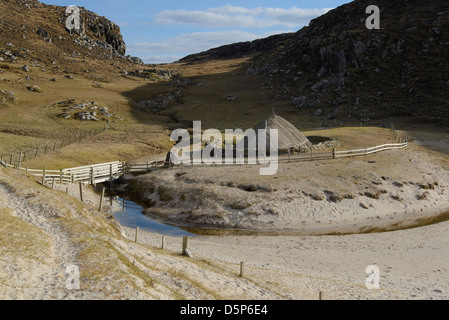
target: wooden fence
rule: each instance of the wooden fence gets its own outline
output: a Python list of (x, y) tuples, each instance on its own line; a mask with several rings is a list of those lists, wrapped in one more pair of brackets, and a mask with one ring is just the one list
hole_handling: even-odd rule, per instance
[(312, 151), (303, 155), (295, 156), (297, 155), (289, 155), (288, 157), (280, 158), (278, 162), (292, 162), (312, 160), (317, 160), (334, 159), (348, 157), (364, 156), (380, 152), (389, 150), (393, 150), (406, 149), (408, 146), (408, 140), (401, 141), (398, 143), (385, 143), (385, 144), (368, 148), (368, 147), (356, 149), (352, 149), (341, 151), (335, 149), (331, 152), (316, 153)]
[(12, 165), (16, 167), (20, 167), (23, 162), (31, 160), (41, 155), (45, 155), (72, 144), (78, 142), (80, 142), (85, 139), (93, 137), (102, 133), (108, 129), (108, 125), (106, 124), (99, 128), (86, 131), (81, 131), (71, 132), (68, 138), (60, 141), (56, 141), (45, 143), (45, 144), (28, 149), (29, 150), (22, 149), (12, 152), (5, 153), (0, 154), (0, 166), (3, 162), (3, 164)]
[[(37, 169), (22, 168), (17, 166), (0, 161), (0, 164), (7, 167), (17, 168), (34, 176), (41, 180), (42, 184), (55, 183), (65, 184), (79, 182), (93, 184), (115, 180), (125, 173), (131, 173), (135, 174), (148, 172), (153, 168), (165, 166), (165, 161), (157, 161), (142, 163), (127, 163), (118, 161), (66, 169), (57, 170)], [(335, 149), (331, 152), (316, 153), (312, 151), (308, 153), (299, 155), (290, 155), (287, 157), (278, 157), (278, 163), (335, 159), (349, 157), (364, 156), (384, 151), (404, 149), (408, 147), (407, 139), (398, 143), (387, 143), (378, 146), (351, 150), (339, 151)]]

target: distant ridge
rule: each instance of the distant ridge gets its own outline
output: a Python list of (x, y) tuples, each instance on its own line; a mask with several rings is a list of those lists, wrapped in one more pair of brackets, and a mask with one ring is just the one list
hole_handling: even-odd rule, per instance
[(246, 57), (265, 52), (274, 49), (285, 41), (294, 36), (294, 33), (285, 33), (283, 34), (275, 35), (265, 38), (252, 41), (235, 43), (235, 44), (226, 45), (215, 48), (200, 53), (188, 55), (178, 61), (184, 63), (198, 62), (210, 60), (232, 59)]

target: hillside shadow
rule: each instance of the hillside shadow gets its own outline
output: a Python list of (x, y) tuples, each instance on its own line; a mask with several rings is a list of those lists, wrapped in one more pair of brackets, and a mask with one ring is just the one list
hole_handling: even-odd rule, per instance
[[(191, 128), (193, 121), (201, 121), (203, 129), (213, 128), (221, 130), (240, 128), (244, 130), (252, 128), (275, 112), (299, 128), (316, 127), (320, 124), (313, 116), (309, 116), (303, 111), (292, 108), (290, 99), (276, 99), (276, 90), (264, 87), (257, 76), (250, 76), (245, 73), (249, 65), (240, 61), (219, 61), (181, 65), (180, 72), (186, 75), (179, 81), (160, 83), (148, 83), (129, 91), (122, 93), (126, 98), (131, 99), (136, 103), (133, 113), (136, 120), (140, 119), (139, 115), (144, 111), (159, 117), (164, 117), (169, 120), (168, 127), (172, 128), (175, 123), (180, 128)], [(145, 106), (139, 106), (140, 101), (153, 101)], [(168, 108), (161, 107), (165, 101), (169, 104)]]

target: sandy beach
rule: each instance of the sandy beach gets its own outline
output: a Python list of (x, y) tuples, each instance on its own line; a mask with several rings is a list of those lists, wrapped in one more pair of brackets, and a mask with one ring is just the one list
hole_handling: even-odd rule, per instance
[[(191, 238), (189, 248), (195, 258), (212, 259), (233, 267), (237, 272), (240, 261), (245, 262), (247, 276), (258, 281), (271, 290), (278, 293), (284, 299), (318, 299), (319, 291), (323, 292), (323, 299), (449, 299), (449, 293), (449, 235), (449, 221), (441, 224), (406, 230), (373, 234), (336, 236), (315, 236), (311, 237), (293, 236), (224, 236)], [(364, 272), (369, 265), (377, 265), (380, 270), (380, 290), (368, 290), (365, 285), (368, 274)], [(160, 246), (161, 236), (142, 231), (140, 241), (156, 246)], [(180, 238), (167, 238), (166, 242), (169, 250), (180, 250)], [(133, 229), (126, 229), (127, 234), (131, 239), (135, 234)]]

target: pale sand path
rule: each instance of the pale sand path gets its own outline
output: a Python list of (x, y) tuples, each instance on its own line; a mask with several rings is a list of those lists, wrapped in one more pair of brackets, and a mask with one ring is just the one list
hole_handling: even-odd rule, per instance
[(84, 292), (67, 291), (66, 282), (67, 277), (65, 273), (67, 266), (76, 263), (76, 250), (71, 244), (68, 236), (57, 222), (43, 207), (30, 205), (26, 199), (18, 196), (6, 186), (0, 183), (0, 208), (8, 208), (12, 210), (12, 215), (40, 229), (49, 237), (50, 243), (50, 255), (43, 258), (45, 262), (44, 263), (28, 260), (26, 255), (19, 257), (2, 257), (0, 261), (2, 273), (1, 276), (5, 280), (7, 285), (5, 290), (0, 290), (0, 299), (33, 299), (37, 300), (48, 299), (74, 299), (83, 298)]

